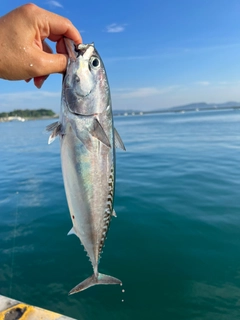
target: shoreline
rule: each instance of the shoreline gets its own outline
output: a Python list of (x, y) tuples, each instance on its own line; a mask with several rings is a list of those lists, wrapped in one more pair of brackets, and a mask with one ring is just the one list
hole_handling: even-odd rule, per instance
[[(130, 110), (123, 111), (119, 111), (113, 112), (113, 117), (124, 116), (139, 116), (154, 114), (175, 113), (183, 113), (194, 112), (215, 111), (240, 110), (240, 106), (237, 106), (233, 107), (229, 107), (207, 108), (195, 108), (171, 109), (173, 110), (165, 109), (161, 110), (141, 111), (128, 111)], [(58, 119), (59, 115), (57, 114), (52, 115), (54, 116), (49, 116), (29, 117), (25, 117), (13, 116), (1, 118), (0, 116), (0, 123), (7, 122), (21, 122), (30, 121), (41, 120), (54, 119)]]
[(0, 123), (3, 122), (19, 122), (32, 121), (39, 120), (54, 119), (58, 119), (59, 117), (60, 116), (56, 114), (53, 116), (49, 116), (33, 117), (10, 117), (0, 118)]

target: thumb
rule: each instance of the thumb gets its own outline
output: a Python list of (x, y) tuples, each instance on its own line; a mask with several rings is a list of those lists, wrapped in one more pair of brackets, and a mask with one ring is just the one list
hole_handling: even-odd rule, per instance
[(56, 54), (48, 53), (43, 51), (35, 50), (37, 51), (35, 55), (33, 53), (33, 62), (30, 64), (32, 68), (31, 69), (31, 77), (35, 77), (44, 76), (54, 73), (61, 73), (65, 72), (67, 66), (68, 60), (68, 56), (67, 54), (55, 53)]
[(44, 63), (44, 70), (45, 68), (44, 74), (47, 75), (51, 74), (52, 73), (62, 73), (66, 71), (68, 60), (68, 56), (67, 54), (57, 53), (53, 54), (51, 53), (47, 53), (43, 52), (42, 57), (42, 58), (45, 62)]

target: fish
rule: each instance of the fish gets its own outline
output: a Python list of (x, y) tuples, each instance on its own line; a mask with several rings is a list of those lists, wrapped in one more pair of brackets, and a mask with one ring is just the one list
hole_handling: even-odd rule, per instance
[(65, 43), (69, 57), (66, 71), (63, 77), (60, 117), (58, 121), (48, 126), (47, 130), (51, 132), (48, 143), (52, 143), (56, 137), (60, 137), (62, 171), (65, 191), (73, 227), (68, 234), (75, 234), (80, 240), (85, 249), (93, 267), (93, 275), (81, 282), (71, 290), (69, 294), (77, 293), (95, 285), (122, 284), (121, 280), (111, 276), (103, 274), (98, 271), (99, 262), (111, 220), (116, 214), (114, 208), (116, 158), (115, 147), (126, 150), (119, 133), (114, 129), (110, 89), (105, 68), (102, 60), (96, 49), (94, 44), (80, 44), (76, 47), (70, 39), (65, 38)]

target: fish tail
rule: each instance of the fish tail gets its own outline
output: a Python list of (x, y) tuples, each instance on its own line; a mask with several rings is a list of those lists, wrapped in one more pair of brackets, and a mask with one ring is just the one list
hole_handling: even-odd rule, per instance
[(121, 280), (111, 276), (99, 273), (96, 275), (94, 274), (90, 277), (86, 279), (73, 288), (69, 293), (69, 295), (82, 291), (92, 286), (101, 284), (105, 285), (112, 284), (122, 284)]

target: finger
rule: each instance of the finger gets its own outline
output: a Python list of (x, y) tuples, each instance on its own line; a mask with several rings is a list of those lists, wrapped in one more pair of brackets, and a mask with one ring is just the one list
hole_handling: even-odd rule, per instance
[(60, 38), (64, 36), (69, 38), (74, 41), (75, 45), (76, 44), (82, 43), (82, 39), (80, 34), (79, 32), (71, 22), (71, 21), (66, 18), (63, 17), (53, 13), (47, 12), (47, 15), (49, 28), (47, 37), (51, 40), (56, 42), (60, 40)]
[(41, 88), (44, 82), (48, 77), (49, 75), (45, 76), (41, 76), (37, 77), (34, 78), (34, 85), (39, 89)]
[(51, 48), (46, 41), (42, 41), (43, 52), (44, 51), (48, 53), (53, 53), (52, 49)]
[(67, 54), (66, 46), (65, 45), (64, 38), (62, 38), (57, 42), (56, 47), (57, 54), (58, 53)]
[[(42, 76), (34, 77), (34, 85), (39, 89), (41, 88), (44, 82), (48, 77), (50, 75), (45, 75), (47, 76)], [(51, 48), (46, 42), (47, 41), (42, 41), (42, 47), (44, 52), (52, 54), (53, 52)]]
[(51, 20), (50, 25), (50, 33), (48, 37), (51, 40), (56, 42), (56, 41), (60, 40), (61, 37), (64, 36), (73, 40), (75, 44), (79, 44), (82, 43), (82, 38), (80, 34), (76, 28), (74, 27), (70, 21), (64, 18), (62, 18), (64, 23), (61, 25), (60, 26), (60, 21)]
[(32, 66), (29, 72), (31, 72), (31, 76), (35, 78), (38, 77), (45, 76), (54, 73), (63, 73), (66, 69), (68, 61), (68, 55), (59, 53), (54, 54), (50, 54), (43, 51), (39, 51), (39, 49), (34, 49), (31, 54), (32, 58)]

